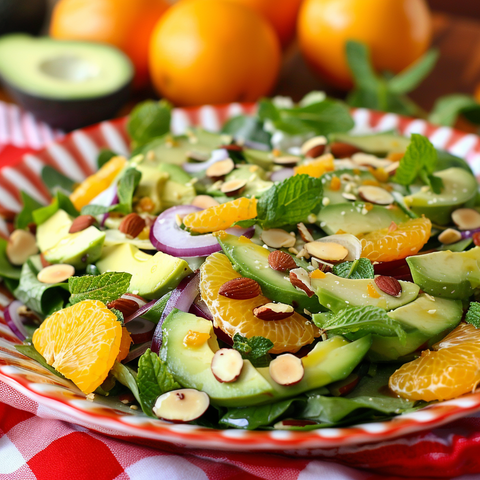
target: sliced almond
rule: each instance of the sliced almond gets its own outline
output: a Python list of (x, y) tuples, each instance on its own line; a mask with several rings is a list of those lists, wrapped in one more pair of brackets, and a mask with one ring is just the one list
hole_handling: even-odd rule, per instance
[(480, 213), (475, 210), (471, 208), (462, 208), (454, 211), (451, 216), (453, 221), (457, 226), (461, 230), (472, 230), (480, 227)]
[(274, 164), (279, 165), (285, 167), (294, 167), (299, 162), (300, 158), (295, 156), (280, 156), (278, 157), (274, 157)]
[(68, 264), (55, 264), (46, 267), (41, 270), (37, 275), (37, 280), (42, 283), (51, 284), (59, 283), (63, 282), (75, 274), (75, 268)]
[(135, 300), (126, 298), (120, 298), (108, 303), (107, 306), (110, 309), (115, 309), (119, 311), (123, 314), (125, 318), (129, 317), (139, 309), (139, 304)]
[(70, 234), (76, 233), (84, 230), (88, 228), (96, 223), (96, 218), (90, 215), (80, 215), (80, 216), (74, 219), (69, 231)]
[(244, 277), (240, 277), (231, 280), (223, 284), (218, 291), (219, 295), (229, 298), (237, 300), (242, 300), (255, 298), (262, 293), (259, 284), (255, 280), (248, 278)]
[(243, 369), (243, 359), (241, 355), (237, 350), (229, 348), (222, 348), (215, 353), (212, 359), (211, 366), (211, 370), (216, 380), (222, 383), (231, 383), (238, 379)]
[(348, 255), (343, 259), (347, 261), (352, 261), (360, 258), (362, 250), (362, 243), (358, 238), (351, 234), (336, 234), (317, 239), (317, 242), (336, 243), (345, 247), (348, 251)]
[(220, 189), (222, 193), (223, 193), (227, 196), (235, 196), (239, 194), (244, 190), (247, 183), (248, 182), (244, 179), (236, 179), (238, 180), (233, 180), (226, 182), (222, 184)]
[(224, 160), (219, 161), (208, 167), (206, 171), (206, 175), (210, 178), (215, 179), (219, 179), (230, 173), (235, 168), (235, 164), (231, 158), (227, 158)]
[(184, 423), (192, 421), (198, 418), (204, 414), (210, 405), (210, 399), (206, 393), (193, 389), (181, 389), (168, 392), (158, 397), (152, 410), (158, 418), (177, 423)]
[(341, 159), (350, 158), (356, 153), (361, 152), (359, 148), (353, 145), (347, 143), (341, 142), (334, 142), (329, 145), (329, 149), (332, 155), (337, 159)]
[(298, 223), (297, 226), (299, 233), (301, 237), (304, 242), (310, 242), (314, 241), (313, 237), (309, 231), (303, 223)]
[(290, 353), (280, 355), (273, 360), (272, 360), (269, 366), (269, 372), (272, 379), (273, 380), (280, 385), (285, 386), (293, 385), (301, 381), (304, 376), (305, 370), (301, 359)]
[(283, 229), (268, 229), (263, 231), (260, 236), (262, 241), (269, 247), (278, 249), (283, 247), (287, 248), (294, 247), (296, 242), (296, 238)]
[(356, 201), (357, 199), (357, 198), (354, 194), (346, 192), (343, 192), (342, 194), (343, 198), (344, 198), (349, 201)]
[(293, 307), (289, 305), (281, 303), (268, 303), (252, 309), (254, 316), (262, 320), (269, 321), (282, 320), (289, 317), (293, 315), (294, 311)]
[(461, 240), (462, 236), (460, 232), (454, 229), (450, 228), (449, 228), (441, 232), (438, 236), (438, 240), (443, 244), (452, 244), (457, 242)]
[(204, 209), (206, 209), (210, 207), (217, 206), (219, 205), (219, 202), (214, 198), (208, 195), (198, 195), (192, 200), (191, 205)]
[(187, 158), (194, 161), (201, 162), (207, 161), (209, 158), (209, 154), (203, 152), (195, 151), (187, 151), (186, 154)]
[(352, 155), (351, 160), (356, 164), (360, 166), (370, 166), (376, 168), (382, 168), (391, 165), (391, 161), (386, 159), (382, 159), (374, 155), (369, 154), (361, 152)]
[(343, 260), (347, 257), (349, 253), (348, 249), (338, 243), (330, 242), (325, 242), (316, 241), (305, 244), (305, 248), (310, 255), (321, 260), (324, 260), (332, 262), (338, 262)]
[(386, 190), (380, 187), (367, 185), (358, 187), (358, 193), (360, 197), (365, 201), (373, 204), (382, 205), (389, 205), (393, 203), (394, 199), (393, 195)]
[(308, 140), (302, 145), (301, 150), (302, 155), (308, 158), (316, 158), (324, 154), (327, 143), (327, 138), (323, 136), (317, 136)]
[(314, 292), (311, 287), (311, 280), (306, 270), (302, 268), (296, 268), (291, 270), (289, 275), (290, 281), (294, 287), (306, 293), (310, 297), (314, 296)]
[(6, 254), (9, 261), (14, 265), (23, 265), (31, 255), (37, 254), (38, 250), (35, 237), (31, 232), (24, 230), (18, 229), (13, 231), (9, 238), (6, 250)]

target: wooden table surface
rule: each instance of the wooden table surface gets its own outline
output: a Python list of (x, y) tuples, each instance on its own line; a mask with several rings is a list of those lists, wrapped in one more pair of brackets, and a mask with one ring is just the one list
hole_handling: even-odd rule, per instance
[[(432, 45), (440, 49), (441, 56), (434, 70), (430, 75), (411, 96), (424, 109), (430, 110), (436, 98), (440, 96), (452, 93), (461, 93), (472, 94), (475, 88), (480, 82), (480, 19), (453, 16), (440, 13), (434, 13), (434, 35)], [(290, 96), (297, 100), (312, 90), (324, 90), (330, 95), (341, 98), (344, 94), (333, 89), (311, 74), (295, 45), (286, 53), (279, 80), (273, 94)], [(133, 96), (131, 100), (119, 114), (125, 116), (138, 101), (153, 96), (153, 92), (143, 92)], [(0, 89), (0, 100), (12, 101), (5, 92)]]

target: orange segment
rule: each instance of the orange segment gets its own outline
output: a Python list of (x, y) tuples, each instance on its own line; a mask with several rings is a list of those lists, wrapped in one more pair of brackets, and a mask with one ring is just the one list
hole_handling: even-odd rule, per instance
[(230, 202), (210, 207), (204, 210), (187, 215), (183, 219), (184, 225), (191, 231), (197, 233), (208, 233), (227, 229), (234, 223), (238, 221), (252, 219), (257, 216), (257, 208), (256, 210), (257, 200), (254, 198), (250, 199), (242, 197)]
[(394, 231), (389, 231), (389, 228), (380, 229), (367, 234), (361, 238), (362, 248), (362, 257), (367, 258), (372, 261), (376, 261), (385, 262), (402, 259), (415, 254), (423, 247), (430, 237), (431, 229), (431, 221), (427, 218), (420, 218), (416, 219), (412, 219), (398, 225)]
[(443, 340), (434, 346), (438, 351), (424, 351), (420, 358), (405, 364), (390, 377), (389, 385), (392, 390), (400, 396), (414, 400), (423, 400), (427, 401), (451, 399), (472, 391), (480, 381), (480, 331), (471, 325), (463, 323), (456, 328)]
[(47, 318), (33, 336), (33, 344), (36, 350), (43, 355), (47, 363), (75, 383), (80, 390), (86, 394), (90, 393), (103, 383), (119, 354), (122, 336), (122, 327), (116, 316), (101, 301), (86, 300), (59, 311)]
[(87, 204), (103, 191), (109, 187), (117, 176), (126, 165), (127, 161), (123, 156), (116, 156), (103, 165), (96, 173), (86, 178), (73, 192), (70, 196), (70, 198), (76, 209), (80, 211)]
[(326, 154), (316, 159), (308, 161), (294, 168), (294, 175), (302, 174), (306, 174), (310, 176), (318, 178), (327, 172), (334, 170), (334, 157), (330, 154)]
[(269, 339), (275, 344), (271, 351), (276, 354), (284, 352), (297, 352), (302, 346), (312, 343), (315, 337), (319, 336), (320, 332), (313, 324), (297, 313), (284, 320), (272, 321), (260, 320), (252, 314), (254, 308), (270, 302), (270, 300), (262, 295), (246, 300), (235, 300), (219, 295), (219, 289), (226, 282), (241, 276), (233, 268), (227, 257), (221, 253), (215, 253), (207, 258), (201, 268), (201, 278), (200, 287), (202, 298), (208, 306), (213, 316), (214, 327), (219, 328), (232, 338), (236, 332), (248, 338), (255, 336), (261, 336)]
[(129, 353), (131, 344), (132, 344), (132, 339), (126, 327), (122, 327), (122, 334), (119, 353), (116, 359), (117, 362), (120, 362), (126, 358)]

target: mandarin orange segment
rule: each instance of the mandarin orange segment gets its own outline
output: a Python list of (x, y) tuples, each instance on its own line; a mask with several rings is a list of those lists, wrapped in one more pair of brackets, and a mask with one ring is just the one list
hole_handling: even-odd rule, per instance
[(427, 218), (420, 218), (416, 219), (412, 219), (398, 225), (394, 231), (389, 231), (389, 227), (368, 233), (361, 238), (362, 248), (362, 252), (361, 256), (373, 261), (385, 262), (402, 259), (415, 254), (426, 244), (430, 236), (431, 230), (431, 221)]
[(257, 200), (254, 198), (250, 199), (242, 197), (233, 201), (210, 207), (204, 210), (189, 214), (183, 218), (184, 225), (191, 231), (197, 233), (209, 233), (226, 229), (232, 226), (234, 222), (251, 219), (257, 217)]
[(456, 327), (444, 340), (433, 346), (437, 351), (424, 351), (420, 357), (413, 361), (405, 364), (401, 367), (390, 377), (389, 386), (394, 392), (402, 397), (414, 400), (422, 400), (427, 401), (452, 399), (474, 390), (480, 381), (480, 331), (471, 325), (463, 323)]
[(117, 176), (126, 165), (127, 161), (123, 156), (115, 156), (106, 163), (95, 173), (84, 180), (73, 192), (70, 196), (70, 199), (77, 210), (80, 210), (98, 195), (110, 186)]
[(320, 335), (319, 329), (302, 316), (296, 313), (284, 320), (270, 321), (260, 320), (252, 314), (254, 308), (270, 302), (270, 300), (262, 295), (246, 300), (235, 300), (219, 295), (219, 288), (228, 281), (241, 277), (233, 268), (227, 257), (221, 253), (215, 253), (207, 258), (201, 268), (201, 278), (200, 287), (202, 299), (206, 302), (213, 316), (214, 327), (219, 328), (232, 338), (236, 332), (248, 338), (255, 336), (261, 336), (269, 339), (275, 344), (270, 353), (296, 352), (303, 346), (312, 343), (315, 337)]
[(122, 334), (119, 353), (116, 359), (117, 362), (121, 362), (123, 360), (128, 356), (130, 349), (130, 347), (133, 342), (130, 334), (126, 327), (122, 327)]
[(297, 175), (302, 174), (306, 174), (312, 177), (318, 178), (327, 172), (334, 170), (334, 159), (331, 154), (327, 154), (323, 156), (316, 159), (305, 162), (305, 163), (294, 168), (294, 174)]
[(36, 350), (45, 358), (46, 362), (75, 383), (80, 390), (86, 394), (90, 393), (103, 383), (119, 354), (122, 337), (122, 327), (115, 314), (108, 309), (101, 301), (86, 300), (64, 309), (56, 312), (46, 319), (33, 335), (33, 344)]

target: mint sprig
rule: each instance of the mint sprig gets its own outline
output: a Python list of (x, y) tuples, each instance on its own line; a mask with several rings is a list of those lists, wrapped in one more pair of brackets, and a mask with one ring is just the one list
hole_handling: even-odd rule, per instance
[(374, 279), (374, 269), (371, 261), (365, 258), (361, 258), (356, 260), (352, 261), (343, 262), (334, 266), (333, 269), (333, 273), (338, 276), (343, 278), (358, 279)]
[(49, 191), (52, 196), (56, 194), (59, 190), (64, 192), (65, 194), (69, 194), (74, 190), (75, 182), (71, 179), (51, 166), (47, 165), (43, 167), (41, 173), (41, 177), (43, 182)]
[(465, 321), (470, 324), (472, 324), (476, 329), (480, 328), (480, 303), (478, 302), (471, 302), (465, 318)]
[(34, 223), (33, 212), (38, 209), (43, 207), (43, 205), (23, 191), (21, 191), (21, 200), (23, 207), (19, 214), (16, 216), (15, 223), (15, 229), (23, 229), (27, 228), (30, 223)]
[(68, 285), (71, 296), (69, 301), (72, 305), (85, 300), (98, 300), (104, 303), (108, 303), (121, 297), (128, 289), (132, 275), (125, 272), (107, 272), (97, 276), (86, 275), (70, 277), (68, 281)]
[(447, 126), (453, 126), (455, 123), (459, 115), (463, 115), (467, 120), (475, 124), (480, 124), (480, 105), (472, 96), (461, 94), (452, 94), (439, 98), (434, 105), (429, 117), (429, 121), (435, 124)]
[(264, 367), (269, 365), (271, 358), (268, 352), (272, 349), (274, 345), (272, 341), (260, 336), (255, 336), (248, 339), (237, 332), (233, 338), (234, 341), (233, 348), (240, 352), (243, 358), (249, 360), (254, 367)]
[(37, 225), (41, 225), (45, 222), (56, 213), (60, 209), (65, 211), (71, 216), (75, 218), (79, 216), (79, 213), (73, 204), (68, 196), (61, 190), (57, 190), (55, 197), (51, 203), (47, 206), (37, 209), (32, 212), (32, 216), (34, 221)]

